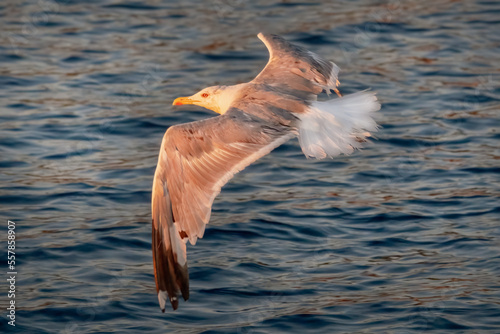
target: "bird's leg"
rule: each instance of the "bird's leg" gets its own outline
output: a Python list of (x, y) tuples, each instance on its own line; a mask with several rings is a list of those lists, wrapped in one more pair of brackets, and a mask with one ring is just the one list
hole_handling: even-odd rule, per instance
[[(335, 89), (333, 89), (338, 96), (341, 97), (343, 96), (337, 88), (333, 88)], [(340, 84), (339, 80), (337, 78), (336, 82), (336, 86), (338, 87)]]

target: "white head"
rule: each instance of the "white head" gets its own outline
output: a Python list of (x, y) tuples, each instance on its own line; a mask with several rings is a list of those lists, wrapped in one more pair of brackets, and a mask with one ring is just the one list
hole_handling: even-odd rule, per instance
[(174, 100), (173, 105), (179, 105), (192, 104), (200, 106), (208, 109), (220, 114), (224, 114), (229, 108), (231, 104), (236, 97), (236, 94), (240, 87), (240, 85), (233, 86), (213, 86), (206, 88), (191, 96), (187, 97), (180, 97)]

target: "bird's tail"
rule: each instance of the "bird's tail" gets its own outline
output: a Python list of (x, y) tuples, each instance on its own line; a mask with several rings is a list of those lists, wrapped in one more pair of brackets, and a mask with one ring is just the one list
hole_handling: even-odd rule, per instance
[(170, 199), (167, 188), (160, 185), (153, 191), (152, 206), (153, 215), (152, 228), (152, 244), (153, 262), (156, 286), (160, 307), (163, 313), (165, 309), (166, 300), (169, 299), (174, 310), (178, 308), (178, 299), (181, 294), (186, 301), (189, 297), (189, 284), (188, 269), (186, 259), (186, 245), (181, 239), (173, 220)]
[(372, 113), (380, 109), (380, 103), (378, 102), (374, 92), (362, 91), (335, 99), (322, 102), (318, 101), (313, 102), (307, 112), (303, 114), (297, 115), (300, 119), (299, 132), (299, 140), (303, 153), (308, 157), (319, 159), (327, 157), (332, 157), (341, 154), (350, 154), (355, 149), (361, 147), (361, 143), (366, 141), (366, 137), (369, 137), (371, 132), (377, 131), (378, 127), (372, 117)]

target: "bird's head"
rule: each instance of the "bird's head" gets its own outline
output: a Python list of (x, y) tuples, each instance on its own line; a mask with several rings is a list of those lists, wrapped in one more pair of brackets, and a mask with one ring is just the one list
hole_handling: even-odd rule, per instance
[(224, 114), (229, 108), (231, 104), (235, 97), (236, 91), (239, 85), (234, 86), (214, 86), (208, 87), (191, 96), (187, 97), (180, 97), (174, 100), (173, 105), (184, 105), (191, 104), (200, 106), (208, 109), (220, 114)]

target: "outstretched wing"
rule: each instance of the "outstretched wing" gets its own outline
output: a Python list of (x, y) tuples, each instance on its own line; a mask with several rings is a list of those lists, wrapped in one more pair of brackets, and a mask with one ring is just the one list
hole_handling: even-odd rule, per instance
[(294, 129), (285, 125), (260, 118), (233, 108), (224, 115), (196, 122), (173, 126), (168, 129), (163, 139), (153, 185), (152, 204), (153, 226), (153, 255), (158, 296), (161, 308), (164, 310), (167, 294), (174, 309), (177, 309), (178, 297), (181, 291), (184, 299), (188, 299), (188, 281), (186, 255), (186, 240), (195, 245), (197, 239), (202, 237), (210, 217), (212, 204), (222, 187), (233, 175), (286, 141), (295, 135)]
[(258, 84), (264, 84), (274, 86), (279, 86), (293, 95), (297, 95), (297, 91), (316, 95), (320, 93), (324, 90), (328, 92), (331, 90), (338, 92), (336, 88), (339, 84), (338, 77), (339, 67), (332, 62), (324, 59), (312, 52), (302, 47), (290, 43), (278, 35), (258, 33), (258, 38), (262, 40), (266, 46), (270, 54), (268, 62), (266, 66), (256, 78), (252, 82)]

